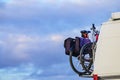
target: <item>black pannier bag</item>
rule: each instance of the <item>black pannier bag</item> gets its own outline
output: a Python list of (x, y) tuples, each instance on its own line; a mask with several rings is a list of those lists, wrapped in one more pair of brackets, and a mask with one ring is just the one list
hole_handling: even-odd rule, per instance
[(80, 53), (80, 48), (81, 50), (80, 45), (80, 37), (75, 37), (75, 52), (77, 57)]
[(70, 38), (65, 39), (64, 43), (65, 53), (67, 55), (71, 54), (70, 53), (70, 52), (71, 47), (73, 52), (72, 56), (77, 57), (80, 53), (80, 38), (78, 37), (74, 38), (76, 39), (72, 38), (68, 37)]
[(69, 55), (70, 51), (70, 49), (72, 46), (74, 51), (74, 47), (75, 41), (74, 42), (75, 39), (68, 37), (70, 38), (65, 39), (64, 43), (65, 53), (67, 55)]

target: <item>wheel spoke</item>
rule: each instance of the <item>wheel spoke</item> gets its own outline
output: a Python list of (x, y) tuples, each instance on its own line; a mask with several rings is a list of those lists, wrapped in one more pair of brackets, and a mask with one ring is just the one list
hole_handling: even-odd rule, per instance
[(87, 73), (85, 74), (89, 74), (90, 72), (90, 75), (92, 71), (93, 73), (93, 66), (92, 68), (93, 64), (92, 65), (93, 61), (93, 55), (92, 50), (93, 52), (92, 48), (93, 50), (92, 46), (93, 47), (92, 43), (89, 43), (83, 46), (81, 52), (80, 50), (80, 55), (82, 55), (80, 61), (81, 59), (82, 64), (81, 64), (84, 69)]
[(77, 74), (82, 75), (90, 75), (93, 71), (93, 64), (94, 56), (94, 52), (91, 51), (93, 51), (92, 48), (93, 50), (92, 46), (93, 48), (93, 43), (89, 43), (85, 45), (84, 45), (81, 50), (80, 53), (81, 54), (77, 57), (72, 56), (72, 51), (70, 54), (70, 64), (72, 68)]

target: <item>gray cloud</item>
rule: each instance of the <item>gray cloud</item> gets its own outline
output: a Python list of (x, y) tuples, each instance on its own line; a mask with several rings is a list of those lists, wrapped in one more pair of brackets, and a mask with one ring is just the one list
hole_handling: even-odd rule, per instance
[[(25, 63), (32, 62), (39, 66), (50, 65), (53, 63), (62, 62), (64, 61), (64, 57), (63, 40), (63, 36), (61, 35), (48, 35), (48, 36), (46, 35), (45, 37), (41, 36), (34, 36), (22, 34), (6, 34), (6, 38), (3, 33), (3, 37), (4, 36), (0, 42), (1, 46), (0, 44), (0, 58), (1, 56), (0, 61), (1, 67), (10, 66), (18, 65), (22, 63)], [(51, 61), (49, 64), (48, 61)], [(63, 56), (63, 61), (62, 59)]]
[[(52, 32), (52, 30), (56, 31), (57, 32), (58, 30), (63, 31), (63, 26), (67, 28), (73, 28), (74, 26), (77, 27), (81, 25), (81, 26), (87, 24), (91, 24), (95, 22), (98, 23), (104, 22), (103, 21), (101, 17), (103, 17), (107, 20), (112, 12), (118, 11), (120, 6), (116, 3), (119, 3), (119, 1), (110, 1), (109, 3), (109, 0), (103, 1), (105, 0), (100, 1), (96, 1), (94, 0), (90, 1), (84, 0), (86, 1), (78, 1), (80, 0), (72, 1), (73, 0), (67, 1), (55, 1), (47, 0), (43, 1), (33, 0), (28, 1), (22, 0), (21, 1), (17, 0), (13, 0), (11, 3), (7, 3), (4, 9), (0, 10), (0, 11), (2, 14), (1, 19), (2, 17), (2, 23), (0, 23), (6, 25), (4, 24), (13, 25), (19, 27), (28, 27), (26, 28), (33, 27), (31, 28), (36, 27), (36, 29), (44, 33), (45, 32)], [(105, 12), (106, 14), (106, 15), (104, 14)]]

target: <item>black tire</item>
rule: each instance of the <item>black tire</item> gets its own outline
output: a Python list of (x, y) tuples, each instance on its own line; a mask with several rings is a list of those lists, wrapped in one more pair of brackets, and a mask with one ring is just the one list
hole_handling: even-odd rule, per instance
[(86, 74), (90, 75), (93, 71), (93, 63), (94, 55), (93, 48), (95, 44), (93, 43), (88, 43), (84, 45), (81, 49), (80, 54), (80, 58), (81, 64), (83, 68), (86, 72)]
[[(72, 68), (75, 73), (77, 73), (80, 76), (84, 75), (86, 73), (85, 70), (84, 71), (81, 65), (80, 59), (77, 57), (72, 56), (73, 55), (73, 52), (72, 51), (70, 51), (70, 55), (69, 55), (69, 61)], [(78, 61), (79, 66), (76, 65), (74, 61), (74, 59)], [(79, 67), (77, 68), (77, 67)], [(79, 68), (79, 69), (78, 69)]]

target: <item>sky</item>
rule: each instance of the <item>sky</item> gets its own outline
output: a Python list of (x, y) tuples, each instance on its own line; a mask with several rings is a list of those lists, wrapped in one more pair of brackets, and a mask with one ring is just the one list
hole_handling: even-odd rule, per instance
[(71, 37), (80, 36), (80, 30), (84, 30), (85, 29), (90, 30), (91, 25), (94, 23), (96, 27), (100, 29), (101, 24), (109, 20), (111, 16), (111, 13), (116, 12), (120, 12), (120, 0), (0, 0), (0, 80), (54, 80), (91, 80), (93, 79), (79, 77), (71, 68), (69, 62), (69, 57), (65, 55), (63, 44), (64, 44), (64, 40), (68, 37)]

